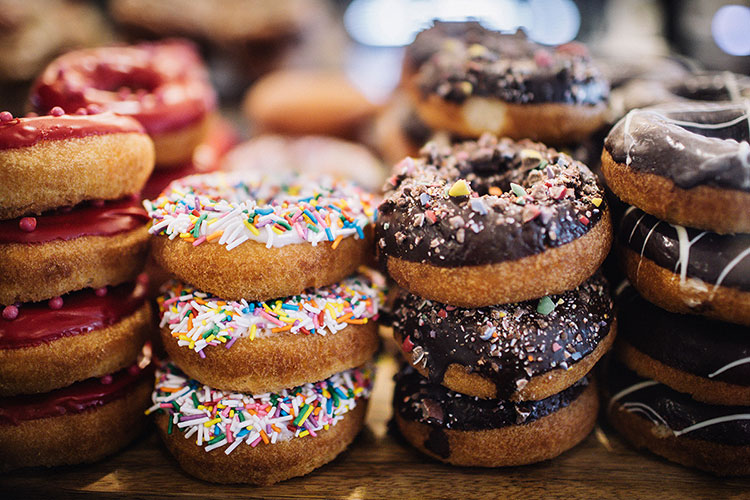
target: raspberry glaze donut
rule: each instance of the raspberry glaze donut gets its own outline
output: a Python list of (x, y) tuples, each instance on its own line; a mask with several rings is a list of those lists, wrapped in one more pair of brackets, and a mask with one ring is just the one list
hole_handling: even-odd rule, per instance
[(46, 112), (56, 106), (70, 112), (93, 105), (118, 114), (131, 116), (140, 122), (154, 141), (157, 167), (172, 167), (182, 165), (190, 160), (194, 150), (206, 136), (212, 113), (216, 106), (216, 98), (204, 66), (196, 50), (189, 42), (180, 39), (129, 46), (115, 46), (69, 52), (52, 62), (39, 77), (32, 87), (30, 101), (35, 112)]
[(298, 175), (264, 177), (259, 173), (245, 172), (227, 174), (221, 173), (191, 176), (173, 183), (157, 200), (143, 202), (152, 219), (152, 253), (157, 263), (179, 279), (197, 288), (227, 300), (265, 300), (299, 294), (305, 289), (329, 285), (343, 280), (368, 260), (371, 247), (374, 210), (373, 197), (348, 182), (325, 179), (312, 180)]
[(518, 142), (486, 135), (477, 140), (442, 148), (432, 144), (425, 147), (419, 159), (407, 158), (397, 168), (397, 173), (389, 180), (388, 191), (380, 207), (377, 228), (378, 249), (385, 258), (389, 273), (400, 286), (417, 295), (448, 304), (471, 308), (503, 303), (520, 302), (576, 288), (599, 268), (611, 247), (612, 227), (604, 195), (593, 173), (584, 165), (541, 144), (526, 140)]

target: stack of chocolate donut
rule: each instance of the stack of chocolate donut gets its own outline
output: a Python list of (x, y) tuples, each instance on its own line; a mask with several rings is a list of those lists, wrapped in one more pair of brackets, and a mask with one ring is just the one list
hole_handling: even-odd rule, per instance
[(613, 425), (632, 443), (674, 461), (722, 475), (750, 474), (750, 337), (746, 334), (750, 321), (750, 142), (750, 107), (747, 102), (727, 103), (677, 103), (630, 111), (609, 133), (602, 156), (603, 172), (612, 191), (628, 206), (621, 219), (617, 238), (621, 260), (630, 283), (620, 294), (620, 337), (607, 382), (608, 414)]
[(612, 234), (610, 214), (594, 175), (585, 165), (539, 143), (487, 136), (445, 147), (429, 143), (418, 158), (407, 158), (398, 165), (380, 209), (376, 230), (377, 247), (390, 275), (402, 289), (393, 307), (394, 335), (410, 365), (397, 375), (393, 402), (396, 426), (413, 446), (434, 458), (457, 465), (500, 466), (527, 464), (555, 457), (580, 442), (593, 429), (598, 409), (596, 390), (588, 372), (613, 343), (616, 330), (608, 286), (598, 269), (610, 249)]
[(144, 428), (144, 412), (153, 386), (146, 343), (152, 328), (152, 309), (145, 296), (145, 284), (137, 278), (143, 267), (148, 247), (147, 215), (139, 203), (139, 194), (154, 166), (154, 145), (138, 121), (109, 113), (93, 114), (83, 107), (74, 115), (65, 115), (60, 108), (53, 108), (48, 116), (15, 118), (8, 112), (0, 113), (0, 350), (0, 469), (82, 463), (97, 460), (125, 446)]
[(172, 183), (158, 199), (144, 202), (152, 219), (152, 249), (155, 260), (179, 280), (169, 283), (158, 300), (161, 323), (161, 337), (172, 361), (158, 369), (152, 411), (158, 411), (157, 424), (166, 445), (186, 471), (202, 479), (219, 483), (242, 482), (268, 484), (308, 473), (334, 459), (351, 442), (362, 427), (374, 374), (369, 362), (378, 347), (376, 318), (383, 291), (357, 269), (371, 260), (374, 207), (372, 197), (352, 184), (323, 179), (313, 180), (297, 175), (264, 176), (253, 172), (192, 176)]

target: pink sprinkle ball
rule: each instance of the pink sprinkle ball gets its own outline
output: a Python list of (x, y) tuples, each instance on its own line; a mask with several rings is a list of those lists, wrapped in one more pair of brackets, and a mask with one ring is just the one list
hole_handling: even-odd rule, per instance
[(17, 318), (19, 314), (19, 310), (17, 306), (13, 305), (9, 305), (4, 308), (2, 312), (2, 317), (6, 320), (13, 320)]
[(61, 116), (65, 114), (64, 110), (60, 107), (58, 106), (54, 106), (50, 111), (50, 115), (53, 116), (57, 117)]
[(136, 279), (137, 283), (144, 286), (149, 284), (149, 278), (148, 274), (144, 272), (144, 273), (139, 274)]
[(37, 226), (37, 222), (36, 218), (32, 217), (22, 217), (19, 222), (19, 227), (22, 231), (27, 232), (33, 232)]
[(87, 109), (84, 107), (82, 107), (75, 111), (76, 116), (77, 115), (87, 115), (88, 113)]
[(110, 375), (106, 375), (100, 378), (100, 382), (105, 385), (108, 385), (112, 383), (113, 379), (114, 378)]
[(103, 287), (95, 289), (95, 295), (99, 297), (103, 297), (107, 295), (108, 291), (108, 290), (106, 286)]
[(0, 122), (1, 122), (5, 123), (10, 121), (13, 120), (13, 116), (10, 112), (6, 111), (2, 111), (4, 112), (0, 112)]
[(103, 111), (102, 107), (96, 104), (89, 104), (86, 109), (87, 109), (88, 114), (92, 115), (102, 113)]
[(49, 300), (48, 305), (51, 309), (56, 310), (61, 309), (63, 305), (63, 298), (58, 296)]

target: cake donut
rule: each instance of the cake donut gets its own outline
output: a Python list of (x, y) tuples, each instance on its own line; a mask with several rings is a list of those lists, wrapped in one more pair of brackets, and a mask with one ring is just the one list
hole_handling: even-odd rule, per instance
[(606, 122), (608, 85), (590, 59), (586, 48), (576, 42), (553, 48), (544, 47), (531, 41), (520, 31), (512, 35), (486, 30), (482, 37), (475, 36), (482, 26), (471, 26), (471, 36), (450, 38), (428, 60), (423, 63), (407, 85), (419, 116), (431, 129), (444, 130), (466, 137), (476, 137), (486, 132), (518, 139), (527, 138), (555, 144), (568, 144), (582, 141)]
[(87, 379), (69, 386), (41, 394), (0, 397), (0, 440), (3, 444), (3, 452), (0, 456), (0, 470), (5, 471), (21, 467), (66, 465), (92, 462), (114, 453), (128, 444), (144, 430), (146, 422), (143, 413), (149, 404), (149, 397), (153, 387), (153, 370), (148, 357), (143, 357), (121, 370), (101, 377)]
[(387, 183), (388, 190), (380, 207), (376, 232), (378, 250), (385, 259), (389, 273), (400, 286), (417, 295), (441, 302), (464, 307), (475, 307), (528, 300), (562, 292), (577, 287), (598, 269), (610, 249), (612, 226), (604, 195), (594, 176), (586, 166), (544, 145), (526, 140), (518, 141), (486, 135), (475, 141), (468, 141), (447, 147), (428, 144), (417, 159), (407, 158), (396, 168), (396, 173)]
[(367, 261), (372, 243), (372, 227), (375, 215), (374, 198), (351, 183), (329, 179), (312, 179), (299, 175), (266, 176), (251, 172), (226, 174), (222, 173), (191, 176), (175, 182), (156, 200), (143, 202), (152, 220), (152, 253), (157, 263), (183, 282), (227, 300), (265, 300), (298, 294), (307, 288), (320, 287), (341, 281)]
[(182, 468), (195, 477), (214, 483), (248, 483), (268, 485), (290, 478), (307, 474), (331, 461), (348, 446), (363, 427), (368, 398), (371, 392), (373, 373), (367, 366), (338, 373), (324, 380), (277, 392), (254, 395), (235, 392), (222, 392), (188, 378), (170, 363), (157, 370), (156, 386), (152, 396), (153, 405), (147, 413), (156, 412), (156, 423), (161, 437)]
[(599, 273), (577, 288), (563, 294), (520, 303), (469, 309), (449, 306), (403, 292), (399, 294), (392, 309), (394, 336), (408, 361), (431, 382), (440, 384), (468, 396), (515, 401), (544, 399), (560, 392), (583, 378), (614, 342), (616, 326), (607, 282)]
[(454, 392), (438, 384), (432, 384), (408, 366), (397, 374), (393, 399), (395, 423), (402, 436), (419, 451), (431, 457), (454, 465), (486, 467), (497, 467), (523, 465), (551, 459), (574, 447), (588, 435), (595, 425), (599, 404), (594, 381), (586, 377), (561, 392), (539, 401), (512, 402), (493, 399), (481, 399)]
[(299, 295), (262, 302), (252, 301), (226, 301), (176, 282), (167, 287), (165, 294), (158, 298), (162, 341), (171, 360), (190, 376), (217, 389), (259, 394), (296, 386), (312, 380), (322, 380), (340, 371), (362, 365), (374, 355), (378, 347), (377, 318), (384, 292), (363, 276), (354, 276), (334, 285), (308, 290)]
[(631, 286), (618, 295), (619, 323), (621, 332), (616, 349), (617, 356), (627, 367), (643, 377), (657, 380), (681, 392), (690, 394), (693, 399), (710, 404), (750, 406), (750, 346), (746, 327), (700, 318), (672, 313), (657, 307), (640, 297)]
[(703, 315), (712, 318), (750, 326), (750, 234), (723, 235), (684, 227), (662, 221), (634, 207), (629, 207), (622, 219), (618, 232), (618, 244), (624, 269), (630, 281), (643, 297), (662, 308), (679, 313)]
[(216, 107), (216, 98), (206, 70), (196, 50), (189, 42), (182, 40), (167, 40), (130, 46), (116, 46), (72, 51), (53, 61), (36, 80), (30, 93), (30, 103), (35, 111), (44, 113), (58, 106), (71, 113), (81, 108), (93, 106), (119, 114), (131, 116), (141, 123), (154, 142), (156, 154), (156, 164), (160, 167), (180, 166), (190, 160), (194, 150), (206, 136), (212, 113)]
[(674, 103), (630, 112), (616, 124), (607, 137), (602, 155), (602, 170), (609, 187), (620, 199), (670, 223), (722, 233), (750, 233), (750, 144), (750, 111), (745, 103)]
[(613, 362), (609, 371), (607, 393), (607, 413), (612, 426), (637, 448), (645, 448), (656, 454), (675, 462), (707, 471), (722, 476), (750, 474), (750, 406), (715, 406), (696, 401), (689, 396), (654, 380), (642, 378), (619, 363)]

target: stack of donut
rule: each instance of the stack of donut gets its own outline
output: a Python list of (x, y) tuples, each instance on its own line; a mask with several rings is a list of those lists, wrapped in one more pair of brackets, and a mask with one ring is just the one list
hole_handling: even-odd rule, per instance
[(375, 206), (372, 197), (350, 183), (310, 179), (294, 174), (267, 177), (248, 171), (191, 176), (172, 183), (158, 199), (144, 203), (151, 217), (152, 249), (155, 261), (175, 277), (159, 299), (161, 337), (172, 362), (159, 368), (152, 406), (162, 438), (182, 467), (193, 476), (212, 482), (269, 484), (308, 473), (334, 459), (354, 438), (363, 425), (373, 374), (369, 362), (378, 347), (376, 322), (382, 291), (357, 269), (370, 260)]
[(94, 461), (121, 449), (141, 431), (153, 379), (145, 368), (150, 364), (144, 345), (152, 329), (152, 311), (145, 295), (145, 284), (138, 279), (148, 250), (147, 213), (141, 208), (138, 195), (153, 168), (154, 145), (138, 121), (109, 113), (91, 114), (84, 108), (73, 115), (65, 115), (60, 108), (53, 108), (48, 116), (15, 118), (8, 112), (0, 113), (0, 350), (0, 469), (71, 464)]
[(406, 158), (397, 167), (379, 211), (376, 236), (378, 250), (391, 277), (403, 288), (392, 307), (394, 335), (410, 365), (397, 374), (393, 406), (397, 426), (406, 440), (425, 454), (451, 464), (490, 467), (526, 464), (553, 458), (584, 440), (595, 424), (598, 407), (596, 391), (588, 372), (614, 342), (615, 326), (608, 286), (598, 269), (610, 249), (612, 233), (609, 210), (594, 176), (585, 165), (539, 143), (525, 140), (498, 139), (488, 134), (478, 139), (441, 147), (429, 142), (418, 158)]
[(750, 339), (746, 333), (750, 322), (750, 138), (750, 108), (747, 103), (675, 103), (631, 111), (609, 132), (602, 156), (603, 172), (612, 191), (629, 206), (620, 220), (617, 241), (621, 261), (630, 283), (620, 295), (620, 336), (608, 380), (608, 415), (613, 425), (633, 444), (680, 463), (723, 475), (750, 474)]

